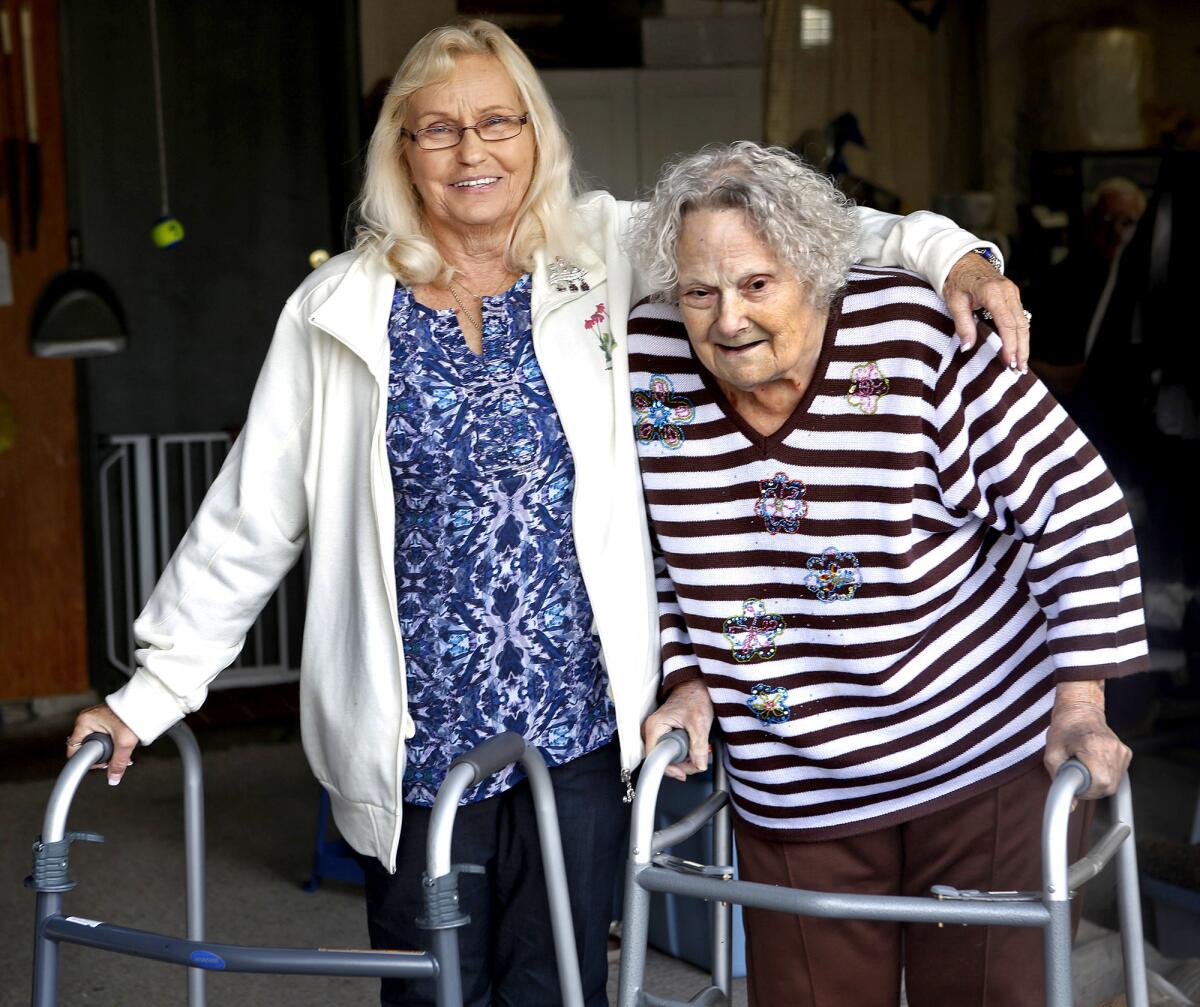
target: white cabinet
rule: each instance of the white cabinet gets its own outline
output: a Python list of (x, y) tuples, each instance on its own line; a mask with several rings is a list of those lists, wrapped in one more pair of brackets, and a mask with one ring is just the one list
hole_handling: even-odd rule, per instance
[(691, 152), (708, 143), (747, 139), (761, 141), (763, 130), (761, 67), (687, 69), (649, 69), (543, 70), (541, 75), (562, 116), (575, 150), (576, 162), (587, 186), (603, 188), (626, 200), (651, 189), (664, 162), (679, 154)]

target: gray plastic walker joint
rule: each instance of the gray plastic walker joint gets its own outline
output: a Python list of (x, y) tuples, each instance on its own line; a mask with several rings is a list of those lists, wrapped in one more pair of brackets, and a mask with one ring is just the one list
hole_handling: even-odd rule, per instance
[(103, 843), (105, 838), (99, 833), (68, 831), (61, 840), (47, 843), (39, 838), (32, 846), (32, 874), (24, 880), (25, 887), (46, 893), (66, 892), (73, 889), (78, 884), (69, 877), (69, 866), (70, 844), (76, 841)]
[(426, 874), (422, 874), (422, 888), (425, 905), (425, 914), (415, 920), (418, 926), (427, 930), (440, 930), (457, 928), (469, 924), (471, 917), (460, 910), (458, 891), (458, 878), (460, 874), (486, 874), (482, 866), (470, 864), (457, 864), (452, 866), (447, 874), (431, 879)]

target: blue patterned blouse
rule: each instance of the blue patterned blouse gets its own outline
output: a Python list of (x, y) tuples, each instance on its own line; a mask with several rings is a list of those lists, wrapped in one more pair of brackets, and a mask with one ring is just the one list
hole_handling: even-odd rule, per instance
[[(467, 347), (454, 312), (421, 306), (406, 286), (397, 285), (389, 323), (390, 365), (387, 440), (395, 497), (395, 571), (407, 673), (409, 710), (417, 731), (408, 744), (403, 796), (410, 803), (431, 806), (451, 760), (478, 742), (504, 730), (517, 730), (544, 753), (549, 765), (559, 765), (593, 751), (611, 739), (616, 730), (591, 609), (575, 550), (571, 525), (574, 461), (533, 349), (530, 310), (531, 278), (526, 274), (507, 292), (483, 298), (484, 351), (478, 356)], [(515, 766), (467, 792), (465, 801), (478, 801), (508, 789), (524, 776)]]

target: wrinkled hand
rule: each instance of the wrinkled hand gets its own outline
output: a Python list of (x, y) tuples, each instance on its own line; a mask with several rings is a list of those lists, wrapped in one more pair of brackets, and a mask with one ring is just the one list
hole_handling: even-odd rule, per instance
[(962, 257), (951, 269), (945, 282), (943, 298), (955, 322), (955, 328), (964, 348), (974, 346), (978, 326), (972, 312), (981, 307), (990, 312), (1003, 346), (1001, 357), (1005, 364), (1023, 373), (1028, 369), (1030, 325), (1023, 309), (1019, 288), (980, 255), (970, 252)]
[(703, 772), (707, 769), (710, 749), (708, 738), (713, 720), (713, 709), (707, 688), (701, 680), (692, 680), (676, 686), (662, 705), (643, 722), (642, 732), (646, 751), (650, 751), (662, 736), (677, 728), (685, 729), (689, 738), (689, 754), (686, 760), (666, 767), (666, 775), (677, 780), (685, 780), (688, 775)]
[(1088, 769), (1092, 778), (1092, 786), (1079, 797), (1085, 799), (1099, 799), (1113, 794), (1130, 762), (1132, 753), (1107, 726), (1103, 705), (1087, 700), (1058, 698), (1053, 708), (1044, 759), (1046, 768), (1052, 778), (1063, 762), (1072, 757), (1079, 759)]
[(93, 733), (103, 733), (112, 736), (114, 746), (113, 755), (107, 763), (99, 763), (95, 768), (107, 769), (107, 779), (110, 786), (118, 785), (127, 769), (132, 765), (132, 751), (139, 741), (137, 736), (105, 703), (85, 709), (79, 713), (67, 742), (67, 758), (73, 757), (86, 737)]

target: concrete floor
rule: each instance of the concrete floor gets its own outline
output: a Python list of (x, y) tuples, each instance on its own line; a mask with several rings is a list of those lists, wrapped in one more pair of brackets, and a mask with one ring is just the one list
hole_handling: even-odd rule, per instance
[[(261, 730), (198, 730), (207, 777), (208, 932), (216, 941), (300, 946), (367, 947), (367, 936), (359, 889), (330, 881), (312, 895), (300, 888), (310, 871), (317, 790), (290, 727)], [(64, 898), (68, 913), (181, 935), (184, 920), (180, 770), (171, 741), (165, 740), (136, 754), (136, 765), (120, 788), (108, 788), (99, 773), (85, 781), (73, 807), (69, 828), (104, 833), (105, 845), (76, 844), (72, 865), (79, 887)], [(0, 937), (0, 1006), (28, 1004), (33, 895), (20, 886), (58, 763), (62, 729), (15, 749), (0, 730), (0, 808), (4, 808), (0, 838)], [(66, 946), (61, 955), (61, 1003), (69, 1005), (142, 1005), (160, 1007), (186, 1004), (184, 974), (176, 967)], [(375, 980), (209, 974), (210, 1005), (336, 1007), (377, 1003)], [(1196, 768), (1151, 755), (1134, 761), (1140, 834), (1176, 837), (1187, 834), (1200, 775)], [(696, 967), (653, 953), (646, 984), (651, 992), (685, 998), (705, 985), (705, 976)], [(1087, 915), (1102, 924), (1112, 924), (1111, 887), (1095, 883), (1088, 891)], [(1089, 1007), (1108, 999), (1098, 975), (1098, 944), (1089, 955), (1075, 955), (1094, 974)], [(740, 980), (734, 1004), (745, 1004), (744, 980)], [(1083, 938), (1104, 939), (1104, 930), (1090, 929)], [(616, 994), (614, 966), (609, 998)]]

